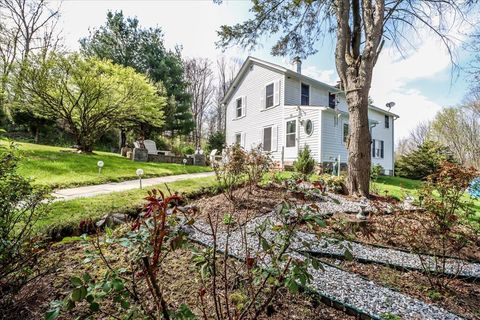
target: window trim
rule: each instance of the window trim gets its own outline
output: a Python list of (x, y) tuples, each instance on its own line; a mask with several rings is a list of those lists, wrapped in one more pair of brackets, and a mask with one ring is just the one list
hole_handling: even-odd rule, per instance
[[(304, 132), (308, 138), (309, 137), (312, 136), (314, 131), (314, 124), (312, 120), (310, 119), (306, 119), (305, 121)], [(307, 125), (309, 121), (311, 124), (311, 131), (309, 134), (307, 131)]]
[[(297, 128), (298, 122), (297, 124), (297, 119), (293, 119), (285, 121), (285, 147), (288, 148), (296, 148), (297, 146)], [(288, 140), (288, 136), (290, 135), (294, 135), (294, 140), (295, 144), (292, 146), (287, 146)], [(293, 122), (295, 123), (295, 127), (293, 132), (289, 133), (288, 130), (288, 124), (289, 122)]]
[[(272, 152), (273, 142), (273, 130), (274, 126), (272, 125), (268, 126), (266, 126), (262, 128), (262, 147), (263, 151), (270, 152)], [(270, 129), (270, 146), (269, 150), (266, 150), (265, 147), (265, 130), (268, 130), (266, 129)]]
[[(344, 122), (342, 128), (342, 139), (343, 143), (346, 143), (348, 141), (349, 133), (349, 124)], [(347, 128), (347, 131), (345, 135), (345, 132), (345, 128)]]
[[(336, 99), (337, 101), (337, 94), (332, 92), (328, 92), (328, 107), (331, 109), (335, 109), (337, 106)], [(334, 101), (333, 106), (334, 107), (330, 106), (330, 96), (333, 96), (334, 97)]]
[[(372, 147), (371, 145), (373, 156), (372, 154), (372, 158), (377, 159), (385, 159), (385, 144), (384, 140), (376, 139), (372, 139)], [(378, 150), (378, 154), (377, 152)]]
[[(235, 99), (235, 116), (234, 120), (239, 119), (245, 117), (245, 111), (244, 98), (245, 97), (241, 96)], [(241, 116), (238, 116), (238, 103), (239, 99), (241, 102)]]
[[(234, 144), (238, 144), (239, 146), (242, 146), (242, 134), (244, 133), (240, 132), (236, 132), (234, 136), (235, 137), (234, 142)], [(240, 142), (238, 143), (237, 140), (237, 136), (240, 136)]]
[[(311, 94), (311, 86), (308, 84), (304, 82), (300, 82), (300, 105), (303, 106), (310, 106)], [(303, 96), (302, 91), (302, 86), (304, 86), (304, 85), (308, 87), (308, 102), (307, 104), (303, 104), (302, 101)]]
[[(264, 88), (264, 108), (265, 110), (270, 109), (274, 107), (275, 107), (275, 81), (273, 81), (271, 82), (266, 84)], [(267, 106), (267, 87), (269, 86), (272, 85), (272, 104), (271, 106)]]

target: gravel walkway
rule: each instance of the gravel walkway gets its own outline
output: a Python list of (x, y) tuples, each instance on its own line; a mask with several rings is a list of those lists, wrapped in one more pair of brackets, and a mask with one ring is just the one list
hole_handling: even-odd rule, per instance
[[(446, 264), (444, 272), (441, 266), (436, 265), (434, 257), (426, 255), (418, 255), (394, 249), (377, 247), (349, 241), (340, 241), (333, 239), (319, 239), (314, 235), (309, 233), (299, 232), (299, 241), (308, 241), (311, 245), (311, 253), (315, 253), (340, 257), (344, 256), (345, 248), (349, 248), (355, 259), (371, 262), (380, 263), (400, 268), (411, 269), (423, 271), (422, 262), (430, 271), (468, 278), (480, 278), (480, 264), (452, 258), (446, 260)], [(436, 263), (440, 263), (439, 259)]]
[[(310, 270), (313, 280), (308, 287), (323, 296), (343, 304), (362, 313), (378, 319), (386, 314), (399, 316), (403, 319), (417, 319), (448, 320), (461, 318), (445, 310), (379, 285), (355, 274), (347, 272), (332, 266), (324, 265), (324, 270)], [(193, 229), (189, 230), (191, 239), (207, 246), (212, 246), (213, 242), (209, 230), (209, 226), (198, 220), (194, 227), (204, 232)], [(228, 253), (241, 259), (245, 257), (241, 234), (238, 230), (233, 232), (228, 241)], [(262, 250), (255, 236), (248, 236), (249, 249), (254, 253)], [(217, 239), (218, 250), (223, 250), (226, 245), (226, 234), (219, 232)], [(253, 231), (256, 225), (263, 219), (268, 219), (272, 217), (263, 217), (251, 221), (246, 227), (247, 231)], [(302, 255), (292, 252), (297, 258), (304, 259)]]

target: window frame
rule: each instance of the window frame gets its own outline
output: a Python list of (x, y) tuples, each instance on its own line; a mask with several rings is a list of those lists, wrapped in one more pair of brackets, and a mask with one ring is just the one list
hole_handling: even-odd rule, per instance
[[(235, 101), (235, 119), (237, 119), (241, 118), (245, 115), (244, 112), (244, 101), (243, 97), (237, 97)], [(238, 103), (240, 100), (240, 106), (241, 114), (239, 117), (238, 113), (239, 109)]]
[(384, 117), (385, 123), (384, 125), (385, 129), (389, 129), (390, 127), (390, 117), (389, 115), (385, 115)]
[[(312, 136), (312, 135), (314, 131), (314, 125), (312, 120), (310, 119), (306, 119), (305, 121), (304, 132), (308, 137)], [(311, 133), (307, 132), (308, 124), (309, 122), (311, 125)]]
[[(265, 109), (273, 108), (275, 105), (275, 82), (272, 82), (265, 85)], [(270, 86), (272, 86), (271, 103), (270, 107), (268, 104), (268, 98), (270, 97), (267, 92), (267, 88)]]
[(379, 159), (384, 159), (384, 150), (385, 152), (384, 144), (385, 146), (384, 140), (374, 139), (372, 139), (372, 154), (373, 152), (372, 158)]
[[(300, 105), (305, 106), (309, 106), (310, 104), (311, 89), (310, 85), (302, 82), (300, 84)], [(307, 98), (306, 103), (303, 103), (304, 94), (303, 91), (304, 86), (308, 88), (308, 90), (306, 100)]]
[[(235, 134), (235, 139), (234, 144), (241, 146), (242, 146), (242, 132), (238, 132), (236, 133)], [(237, 138), (238, 137), (240, 137), (240, 141), (238, 143)]]
[[(328, 99), (328, 107), (332, 109), (335, 109), (336, 107), (337, 102), (336, 104), (337, 97), (336, 93), (329, 92)], [(333, 105), (330, 103), (332, 102), (331, 97), (333, 97)]]
[[(297, 145), (297, 121), (296, 119), (292, 119), (285, 122), (286, 123), (285, 132), (285, 147), (288, 148), (295, 148)], [(289, 123), (292, 122), (294, 123), (294, 128), (293, 132), (288, 132), (288, 123)], [(294, 144), (290, 146), (288, 144), (288, 137), (290, 136), (293, 135), (294, 137), (293, 142), (294, 140)]]
[[(347, 123), (343, 123), (342, 134), (343, 135), (342, 139), (343, 143), (346, 143), (348, 139), (349, 133), (349, 124)], [(345, 129), (346, 127), (346, 131), (345, 133)]]
[[(271, 152), (273, 148), (272, 149), (273, 143), (273, 126), (267, 126), (262, 128), (262, 147), (263, 151)], [(265, 134), (267, 129), (270, 129), (270, 145), (268, 151), (265, 147), (265, 139), (266, 135)]]

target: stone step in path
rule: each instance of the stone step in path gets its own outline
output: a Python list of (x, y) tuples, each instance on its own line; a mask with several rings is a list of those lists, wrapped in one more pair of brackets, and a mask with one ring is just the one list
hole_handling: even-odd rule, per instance
[[(323, 264), (324, 270), (316, 270), (312, 268), (310, 272), (314, 280), (309, 284), (309, 288), (323, 297), (356, 312), (360, 315), (366, 315), (375, 319), (380, 319), (385, 315), (396, 315), (404, 319), (421, 319), (446, 320), (463, 319), (458, 316), (443, 309), (382, 286), (353, 273), (348, 272), (335, 267)], [(212, 246), (213, 242), (209, 226), (201, 221), (196, 221), (193, 228), (189, 230), (191, 239), (206, 246)], [(228, 239), (228, 253), (240, 259), (245, 259), (245, 250), (242, 239), (242, 233), (236, 229)], [(248, 244), (251, 254), (262, 251), (257, 237), (250, 234), (263, 219), (269, 219), (269, 217), (253, 220), (245, 226), (247, 233)], [(217, 247), (221, 252), (226, 247), (227, 237), (226, 232), (217, 232)], [(306, 257), (296, 252), (291, 252), (291, 256), (301, 259)]]
[(333, 239), (323, 238), (319, 239), (314, 234), (303, 232), (299, 232), (298, 244), (306, 240), (311, 246), (309, 253), (335, 257), (336, 258), (344, 258), (345, 248), (349, 249), (355, 259), (361, 262), (373, 263), (377, 263), (400, 269), (424, 271), (427, 269), (435, 273), (442, 273), (449, 276), (455, 276), (473, 281), (480, 278), (480, 264), (459, 259), (451, 258), (446, 259), (445, 271), (440, 264), (440, 259), (436, 264), (434, 256), (424, 255), (419, 255), (403, 251), (390, 248), (383, 248), (359, 243), (345, 240), (341, 241)]

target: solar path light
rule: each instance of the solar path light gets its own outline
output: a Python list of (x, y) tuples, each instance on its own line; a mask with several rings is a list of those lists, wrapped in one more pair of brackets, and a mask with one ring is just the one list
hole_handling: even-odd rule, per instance
[(100, 160), (97, 162), (98, 171), (100, 175), (101, 173), (101, 171), (104, 166), (104, 162)]
[(143, 169), (140, 169), (140, 168), (136, 170), (136, 174), (139, 178), (140, 189), (142, 189), (142, 177), (144, 173)]

